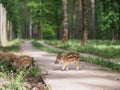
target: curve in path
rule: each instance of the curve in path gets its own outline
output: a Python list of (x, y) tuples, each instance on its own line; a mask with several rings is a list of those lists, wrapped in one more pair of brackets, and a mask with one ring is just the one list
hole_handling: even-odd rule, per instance
[(46, 82), (52, 90), (120, 90), (120, 74), (111, 72), (109, 71), (102, 71), (100, 66), (87, 63), (83, 62), (81, 62), (82, 67), (83, 66), (82, 70), (76, 71), (73, 65), (70, 66), (70, 70), (64, 71), (62, 73), (61, 69), (61, 65), (58, 65), (54, 64), (55, 58), (56, 58), (56, 54), (52, 54), (47, 52), (41, 51), (37, 49), (32, 46), (30, 41), (25, 41), (24, 43), (20, 45), (22, 52), (20, 52), (26, 54), (35, 58), (37, 64), (43, 69), (44, 73), (44, 77)]

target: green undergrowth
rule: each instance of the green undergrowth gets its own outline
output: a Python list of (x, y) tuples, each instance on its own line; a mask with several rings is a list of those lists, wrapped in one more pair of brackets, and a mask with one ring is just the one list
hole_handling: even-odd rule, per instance
[(14, 39), (16, 40), (9, 41), (5, 47), (1, 47), (0, 50), (1, 51), (11, 51), (15, 52), (19, 51), (19, 45), (21, 42), (22, 41), (18, 39)]
[(87, 45), (83, 47), (82, 45), (81, 47), (81, 41), (79, 40), (69, 40), (67, 44), (65, 45), (59, 40), (45, 40), (46, 43), (47, 41), (47, 43), (63, 49), (75, 51), (84, 53), (88, 53), (97, 55), (107, 58), (119, 58), (120, 56), (120, 41), (116, 41), (102, 40), (88, 40)]
[[(22, 70), (18, 70), (18, 67), (16, 66), (10, 66), (9, 60), (0, 60), (0, 76), (1, 80), (6, 81), (5, 84), (1, 85), (0, 86), (0, 90), (26, 90), (25, 83), (29, 81), (26, 81), (29, 79), (27, 78), (32, 78), (37, 81), (38, 80), (39, 80), (42, 74), (42, 72), (41, 67), (40, 69), (38, 65), (34, 65), (30, 68), (27, 68)], [(19, 40), (13, 40), (9, 42), (8, 43), (6, 47), (2, 47), (1, 50), (2, 51), (19, 51), (19, 44), (22, 42)], [(35, 61), (33, 58), (33, 63), (35, 63)]]
[(80, 60), (83, 61), (90, 63), (97, 64), (97, 65), (101, 65), (102, 67), (106, 67), (112, 69), (114, 71), (116, 71), (120, 73), (120, 64), (115, 63), (111, 61), (105, 60), (100, 58), (86, 57), (81, 56)]
[(34, 46), (40, 50), (46, 51), (54, 53), (58, 53), (59, 54), (64, 53), (64, 51), (61, 51), (50, 48), (43, 46), (36, 41), (34, 40), (32, 40), (32, 42), (33, 46)]
[(0, 61), (0, 78), (4, 77), (5, 79), (6, 77), (7, 81), (5, 85), (1, 86), (0, 85), (0, 90), (26, 90), (25, 83), (27, 79), (27, 76), (31, 76), (33, 78), (34, 77), (36, 79), (40, 77), (42, 73), (42, 70), (37, 66), (35, 66), (29, 69), (24, 69), (20, 71), (19, 71), (17, 67), (10, 67), (9, 65), (9, 61), (7, 60), (3, 61)]

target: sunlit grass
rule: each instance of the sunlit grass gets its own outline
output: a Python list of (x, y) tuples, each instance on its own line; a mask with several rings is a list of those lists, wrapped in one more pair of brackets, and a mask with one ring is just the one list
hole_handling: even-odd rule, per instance
[(1, 51), (18, 51), (19, 49), (19, 45), (21, 42), (21, 40), (17, 39), (9, 41), (8, 41), (7, 45), (4, 47), (0, 48)]
[(116, 41), (102, 40), (88, 40), (87, 45), (85, 47), (81, 46), (81, 41), (79, 40), (72, 40), (68, 41), (68, 42), (65, 46), (61, 41), (57, 40), (51, 40), (53, 41), (48, 40), (50, 41), (46, 40), (44, 41), (46, 42), (53, 45), (57, 46), (57, 47), (69, 50), (72, 50), (84, 53), (87, 53), (99, 55), (107, 58), (119, 58), (120, 56), (120, 41), (114, 42)]
[(20, 43), (20, 40), (19, 39), (15, 39), (15, 40), (8, 41), (8, 42), (6, 46), (7, 47), (8, 46), (12, 46)]
[(114, 71), (119, 72), (120, 72), (120, 64), (115, 63), (111, 61), (109, 61), (99, 58), (86, 57), (82, 57), (81, 55), (80, 59), (83, 61), (90, 63), (101, 65), (102, 67), (106, 67), (109, 68)]

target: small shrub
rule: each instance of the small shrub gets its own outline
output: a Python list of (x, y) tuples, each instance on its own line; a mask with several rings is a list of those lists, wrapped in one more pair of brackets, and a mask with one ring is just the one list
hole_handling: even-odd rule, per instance
[(50, 25), (48, 24), (44, 24), (42, 30), (44, 40), (45, 39), (53, 39), (55, 36), (55, 30), (54, 32), (55, 26)]
[(0, 61), (0, 71), (5, 72), (3, 71), (8, 71), (9, 69), (9, 60), (3, 60), (5, 61)]
[(16, 77), (15, 77), (13, 72), (9, 73), (9, 79), (10, 79), (9, 83), (6, 84), (5, 87), (6, 90), (26, 90), (25, 86), (24, 85), (24, 77), (23, 79), (25, 72), (24, 71), (20, 71), (19, 74), (18, 73)]
[(31, 68), (29, 72), (30, 75), (37, 77), (41, 75), (42, 74), (42, 70), (37, 66), (36, 66), (32, 68)]

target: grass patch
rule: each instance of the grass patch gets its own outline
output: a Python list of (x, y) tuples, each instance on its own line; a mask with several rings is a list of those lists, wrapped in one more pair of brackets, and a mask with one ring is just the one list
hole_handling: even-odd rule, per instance
[(38, 77), (42, 74), (42, 70), (37, 66), (33, 67), (31, 70), (30, 68), (29, 74), (35, 77)]
[(46, 43), (51, 44), (60, 48), (62, 48), (68, 50), (72, 50), (80, 52), (93, 54), (101, 56), (107, 58), (119, 58), (120, 56), (119, 52), (120, 54), (120, 41), (114, 42), (116, 41), (102, 40), (88, 40), (87, 45), (84, 47), (81, 46), (81, 41), (79, 40), (69, 40), (67, 44), (65, 46), (61, 41), (57, 40), (51, 40), (53, 41), (49, 40), (45, 40), (45, 42), (48, 42)]
[(20, 90), (26, 90), (24, 86), (24, 85), (23, 81), (24, 83), (23, 75), (23, 71), (17, 72), (17, 76), (14, 76), (13, 70), (11, 69), (10, 69), (9, 65), (9, 61), (7, 60), (3, 61), (0, 61), (0, 72), (2, 76), (1, 75), (1, 79), (3, 77), (8, 79), (8, 81), (5, 85), (0, 87), (0, 90), (17, 90), (15, 89)]
[(32, 42), (33, 46), (34, 46), (40, 50), (47, 51), (53, 53), (57, 53), (60, 54), (65, 52), (61, 51), (50, 48), (43, 46), (39, 43), (37, 41), (33, 40)]
[(11, 51), (15, 52), (19, 51), (19, 44), (22, 42), (18, 39), (14, 39), (16, 40), (9, 41), (5, 47), (1, 47), (0, 50), (1, 51)]
[(100, 58), (96, 58), (88, 57), (83, 57), (81, 56), (80, 60), (81, 58), (81, 60), (86, 62), (95, 64), (100, 65), (103, 67), (106, 67), (112, 69), (114, 71), (116, 71), (120, 73), (120, 64), (115, 63), (111, 61), (104, 60)]

